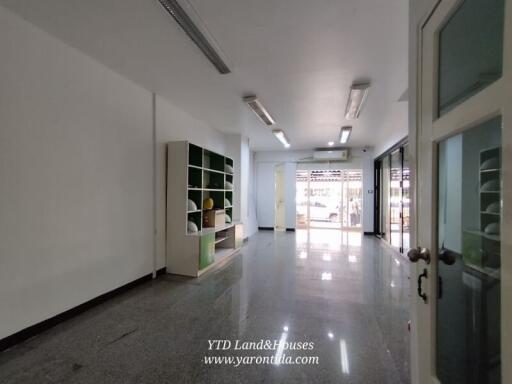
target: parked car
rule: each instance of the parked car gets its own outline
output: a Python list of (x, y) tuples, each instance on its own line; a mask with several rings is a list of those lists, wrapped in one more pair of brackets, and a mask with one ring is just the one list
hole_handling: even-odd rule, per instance
[[(310, 221), (322, 221), (339, 222), (339, 206), (328, 206), (325, 204), (317, 201), (315, 202), (311, 202), (309, 209)], [(297, 214), (298, 219), (300, 224), (305, 223), (307, 213), (307, 202), (303, 202), (298, 205)]]

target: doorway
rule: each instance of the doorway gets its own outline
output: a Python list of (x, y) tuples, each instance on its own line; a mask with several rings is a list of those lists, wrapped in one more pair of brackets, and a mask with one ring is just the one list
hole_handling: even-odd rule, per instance
[(296, 174), (296, 228), (324, 228), (360, 231), (362, 227), (362, 171), (357, 169), (347, 170), (299, 170)]
[(285, 199), (285, 168), (283, 164), (280, 164), (275, 166), (274, 174), (275, 190), (275, 231), (286, 231), (286, 222)]

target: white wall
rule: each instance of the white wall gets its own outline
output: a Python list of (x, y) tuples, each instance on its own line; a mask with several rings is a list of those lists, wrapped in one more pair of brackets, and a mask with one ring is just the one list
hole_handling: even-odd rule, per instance
[(257, 230), (256, 219), (254, 213), (255, 209), (254, 202), (254, 191), (253, 193), (254, 184), (252, 179), (254, 174), (253, 169), (253, 156), (249, 146), (249, 141), (247, 137), (239, 134), (225, 134), (226, 148), (226, 155), (230, 157), (234, 160), (235, 167), (235, 171), (233, 179), (235, 184), (235, 193), (233, 201), (233, 220), (242, 222), (244, 225), (244, 238), (252, 236)]
[(237, 143), (227, 143), (225, 135), (109, 69), (100, 63), (32, 25), (0, 6), (0, 157), (0, 308), (5, 309), (0, 311), (0, 339), (58, 314), (147, 274), (165, 265), (165, 143), (174, 140), (186, 140), (221, 153), (226, 153), (232, 144), (239, 148), (240, 190), (244, 192), (240, 204), (247, 236), (255, 232), (256, 225), (252, 175), (254, 162), (247, 139), (239, 139)]
[[(274, 227), (275, 222), (274, 217), (275, 191), (274, 180), (274, 166), (277, 164), (273, 162), (260, 162), (256, 161), (256, 199), (257, 221), (259, 227)], [(256, 152), (256, 157), (259, 155)]]
[(285, 163), (287, 186), (285, 193), (286, 199), (286, 228), (295, 228), (296, 207), (295, 202), (296, 195), (295, 174), (297, 169), (362, 169), (363, 173), (363, 232), (373, 232), (373, 190), (374, 186), (373, 175), (373, 153), (371, 149), (351, 149), (351, 160), (344, 162), (321, 163), (309, 162), (314, 152), (305, 150), (295, 151), (265, 151), (257, 152), (255, 157), (257, 173), (256, 177), (257, 189), (257, 198), (256, 202), (258, 226), (263, 227), (274, 227), (274, 198), (274, 166), (281, 163)]
[(153, 184), (152, 180), (153, 146), (151, 118), (151, 93), (145, 90), (0, 7), (0, 154), (0, 339), (152, 272), (153, 245)]
[(256, 233), (258, 229), (257, 214), (256, 206), (257, 190), (257, 183), (256, 174), (257, 172), (255, 162), (255, 153), (249, 150), (249, 170), (248, 174), (249, 178), (248, 183), (247, 206), (247, 215), (246, 222), (244, 226), (244, 230), (245, 232), (244, 237), (249, 237)]

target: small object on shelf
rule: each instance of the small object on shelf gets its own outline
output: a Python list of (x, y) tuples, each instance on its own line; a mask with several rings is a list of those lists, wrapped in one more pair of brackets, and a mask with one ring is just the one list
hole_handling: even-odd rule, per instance
[(222, 189), (221, 187), (221, 183), (216, 181), (209, 183), (208, 186), (209, 189)]
[(208, 228), (220, 228), (224, 226), (225, 222), (225, 211), (220, 209), (218, 210), (208, 210), (204, 211), (203, 218), (203, 227)]
[(481, 188), (481, 191), (486, 192), (495, 192), (500, 190), (500, 183), (498, 179), (492, 179), (494, 180), (490, 180), (484, 183)]
[(485, 212), (499, 214), (500, 212), (500, 203), (498, 202), (492, 202), (494, 203), (490, 203), (486, 208)]
[(214, 203), (213, 199), (211, 198), (206, 198), (203, 202), (203, 208), (207, 210), (209, 210), (213, 209)]
[(488, 235), (499, 235), (500, 232), (499, 223), (490, 223), (485, 226), (484, 232)]
[(225, 181), (225, 189), (228, 190), (232, 190), (233, 188), (233, 184), (231, 182), (227, 181)]
[(225, 172), (231, 174), (235, 173), (234, 172), (234, 171), (233, 167), (228, 164), (225, 164)]
[(231, 205), (231, 203), (226, 197), (224, 203), (225, 207), (230, 207)]
[(196, 204), (193, 200), (189, 199), (188, 200), (188, 211), (197, 211), (197, 206)]
[(198, 232), (198, 228), (197, 224), (190, 220), (189, 220), (187, 225), (188, 231), (189, 233), (193, 233)]
[(231, 217), (229, 216), (231, 215), (226, 214), (225, 217), (225, 222), (227, 223), (231, 223), (232, 221)]
[(490, 170), (499, 169), (500, 167), (500, 163), (498, 158), (494, 157), (486, 160), (481, 164), (480, 170)]

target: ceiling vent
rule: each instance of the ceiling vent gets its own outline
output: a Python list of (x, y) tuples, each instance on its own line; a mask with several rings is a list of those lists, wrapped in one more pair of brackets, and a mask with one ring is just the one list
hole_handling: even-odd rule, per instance
[(314, 151), (313, 158), (316, 160), (320, 160), (327, 161), (325, 160), (334, 161), (344, 161), (348, 160), (349, 156), (349, 150), (347, 149), (319, 149)]
[(160, 3), (175, 20), (190, 38), (203, 53), (212, 64), (213, 64), (220, 74), (229, 74), (231, 71), (211, 44), (185, 11), (180, 5), (177, 0), (158, 0)]

